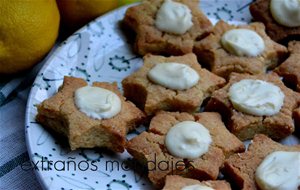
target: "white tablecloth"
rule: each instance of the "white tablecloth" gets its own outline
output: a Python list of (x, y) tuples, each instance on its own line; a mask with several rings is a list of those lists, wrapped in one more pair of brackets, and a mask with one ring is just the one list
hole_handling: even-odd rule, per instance
[(37, 180), (33, 171), (23, 170), (21, 166), (30, 161), (27, 151), (25, 140), (25, 128), (24, 124), (26, 103), (33, 82), (39, 70), (47, 59), (47, 56), (42, 62), (37, 65), (30, 71), (14, 78), (5, 78), (0, 76), (0, 190), (13, 189), (11, 190), (26, 189), (34, 190), (37, 189), (41, 189), (41, 187)]

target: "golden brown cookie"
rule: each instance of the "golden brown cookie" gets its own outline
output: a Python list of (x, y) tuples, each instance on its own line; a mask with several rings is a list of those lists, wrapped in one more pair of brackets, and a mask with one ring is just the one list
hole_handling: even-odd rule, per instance
[(45, 100), (37, 106), (38, 112), (36, 120), (46, 128), (55, 132), (68, 138), (68, 142), (72, 151), (73, 150), (79, 148), (83, 148), (104, 147), (112, 150), (116, 152), (123, 152), (126, 141), (126, 135), (128, 131), (133, 129), (145, 119), (144, 113), (137, 108), (133, 103), (126, 101), (119, 91), (116, 83), (111, 84), (104, 82), (94, 82), (92, 86), (104, 88), (113, 92), (120, 97), (122, 104), (121, 112), (109, 119), (92, 119), (78, 109), (74, 102), (74, 93), (77, 89), (88, 85), (83, 79), (71, 77), (65, 77), (63, 84), (55, 95)]
[(164, 188), (161, 190), (180, 190), (184, 187), (192, 185), (201, 185), (213, 188), (215, 190), (231, 190), (230, 184), (227, 182), (222, 180), (218, 180), (212, 181), (214, 180), (206, 181), (201, 181), (201, 182), (197, 180), (186, 178), (176, 175), (170, 175), (166, 176), (166, 179)]
[(297, 132), (300, 134), (300, 107), (296, 109), (295, 108), (293, 116), (295, 121), (296, 131)]
[[(148, 172), (148, 176), (150, 180), (156, 187), (161, 188), (164, 184), (165, 177), (168, 175), (179, 175), (200, 180), (215, 180), (218, 176), (220, 167), (223, 165), (223, 161), (225, 157), (237, 152), (244, 152), (244, 144), (228, 131), (223, 123), (219, 114), (215, 113), (200, 113), (193, 115), (187, 113), (171, 112), (159, 112), (151, 121), (149, 130), (148, 132), (144, 132), (130, 140), (127, 145), (127, 151), (142, 164), (147, 166), (149, 170)], [(209, 148), (208, 152), (196, 159), (188, 159), (175, 157), (169, 153), (165, 144), (165, 138), (168, 131), (176, 124), (183, 121), (193, 121), (198, 122), (205, 126), (209, 131), (213, 141)]]
[[(205, 65), (210, 68), (212, 72), (222, 77), (227, 78), (233, 72), (241, 73), (258, 74), (265, 73), (267, 69), (273, 68), (279, 63), (281, 59), (285, 57), (287, 53), (287, 48), (271, 40), (266, 34), (264, 25), (261, 23), (252, 23), (248, 25), (238, 26), (230, 25), (225, 22), (221, 20), (214, 27), (211, 34), (202, 40), (195, 43), (194, 52), (197, 56), (200, 63)], [(224, 49), (221, 43), (221, 39), (224, 33), (233, 29), (247, 29), (255, 31), (264, 41), (265, 45), (265, 49), (261, 55), (256, 57), (237, 56), (230, 53)]]
[(194, 41), (198, 38), (202, 38), (202, 36), (206, 35), (208, 31), (210, 31), (212, 25), (206, 16), (198, 8), (199, 4), (199, 0), (173, 0), (188, 6), (191, 11), (192, 15), (192, 19), (193, 25), (187, 32), (182, 35), (177, 35), (164, 32), (160, 31), (155, 25), (155, 19), (157, 12), (164, 0), (144, 0), (141, 4), (128, 8), (125, 15), (123, 22), (125, 25), (136, 33), (136, 36), (134, 48), (137, 53), (141, 55), (144, 55), (148, 53), (157, 54), (178, 55), (182, 55), (187, 53), (191, 53), (194, 45)]
[(290, 53), (290, 55), (286, 61), (285, 61), (278, 67), (274, 70), (277, 74), (283, 77), (283, 81), (287, 84), (286, 85), (299, 92), (300, 92), (300, 42), (298, 41), (290, 41), (288, 45), (288, 49)]
[[(221, 89), (214, 92), (205, 109), (207, 111), (215, 111), (220, 113), (226, 122), (228, 129), (234, 134), (242, 141), (253, 138), (255, 134), (259, 134), (260, 133), (265, 134), (272, 138), (277, 140), (286, 137), (291, 134), (294, 130), (294, 122), (292, 118), (292, 112), (297, 106), (300, 98), (299, 94), (286, 87), (280, 79), (277, 74), (273, 73), (269, 74), (254, 75), (233, 73), (230, 76), (228, 84)], [(265, 81), (270, 82), (274, 84), (279, 87), (285, 96), (283, 105), (279, 113), (271, 116), (257, 116), (244, 113), (239, 111), (234, 108), (228, 96), (229, 88), (234, 84), (244, 79), (256, 79)]]
[(255, 136), (251, 144), (246, 152), (233, 155), (225, 161), (224, 166), (223, 172), (225, 176), (231, 180), (239, 189), (244, 190), (260, 190), (256, 184), (255, 179), (255, 172), (257, 168), (266, 156), (273, 152), (278, 151), (300, 151), (300, 145), (290, 146), (286, 146), (279, 143), (273, 141), (269, 138), (264, 135), (260, 134)]
[(282, 42), (295, 39), (299, 39), (300, 37), (300, 27), (291, 27), (293, 28), (288, 27), (278, 24), (274, 18), (273, 17), (270, 11), (270, 0), (255, 0), (250, 6), (250, 12), (254, 20), (264, 23), (266, 27), (266, 31), (269, 36), (275, 41), (280, 42)]
[[(152, 115), (159, 110), (172, 111), (194, 112), (200, 109), (200, 107), (203, 101), (210, 96), (213, 91), (222, 87), (225, 83), (224, 79), (212, 73), (205, 69), (202, 69), (197, 60), (196, 56), (193, 54), (188, 54), (181, 56), (176, 56), (166, 57), (147, 54), (144, 58), (144, 63), (143, 67), (123, 80), (122, 83), (125, 97), (136, 104), (140, 108), (144, 110), (147, 115)], [(166, 62), (176, 62), (188, 65), (192, 68), (199, 74), (200, 78), (199, 82), (194, 86), (186, 90), (172, 90), (152, 82), (148, 79), (147, 75), (151, 68), (158, 64), (162, 64)]]

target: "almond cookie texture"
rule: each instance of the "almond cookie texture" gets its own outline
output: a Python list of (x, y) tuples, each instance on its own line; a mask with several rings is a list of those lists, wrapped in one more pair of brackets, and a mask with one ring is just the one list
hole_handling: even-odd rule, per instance
[(251, 144), (246, 152), (233, 155), (226, 160), (225, 162), (223, 171), (226, 177), (230, 179), (237, 187), (238, 189), (245, 190), (259, 190), (259, 189), (255, 181), (255, 172), (257, 168), (267, 155), (273, 152), (278, 151), (288, 151), (293, 152), (300, 151), (300, 145), (290, 146), (286, 146), (279, 143), (273, 141), (265, 135), (260, 134), (255, 136)]
[(144, 55), (148, 53), (156, 54), (171, 55), (181, 55), (192, 52), (194, 44), (197, 38), (199, 39), (206, 35), (210, 30), (212, 26), (211, 22), (209, 20), (202, 12), (198, 7), (199, 3), (199, 0), (179, 0), (173, 1), (181, 3), (185, 5), (191, 10), (193, 26), (185, 33), (181, 35), (177, 35), (161, 31), (155, 26), (155, 21), (156, 15), (158, 11), (164, 0), (144, 0), (141, 4), (128, 8), (123, 21), (124, 25), (132, 30), (136, 33), (136, 40), (135, 38), (134, 48), (137, 53), (141, 55)]
[[(161, 110), (170, 111), (195, 112), (199, 110), (203, 101), (210, 96), (213, 91), (222, 87), (225, 83), (224, 79), (212, 73), (205, 69), (201, 68), (200, 64), (198, 63), (195, 55), (191, 53), (181, 56), (176, 56), (166, 57), (147, 54), (144, 58), (144, 65), (137, 71), (125, 78), (122, 82), (125, 97), (134, 103), (148, 115), (152, 115)], [(166, 62), (175, 62), (188, 65), (198, 73), (200, 79), (196, 85), (186, 90), (173, 90), (154, 83), (150, 81), (147, 75), (150, 70), (157, 64), (163, 64)]]
[[(241, 73), (256, 74), (260, 74), (265, 73), (269, 69), (276, 67), (279, 62), (286, 56), (287, 52), (287, 48), (275, 42), (270, 39), (265, 32), (265, 26), (261, 23), (250, 23), (249, 25), (245, 25), (237, 26), (231, 25), (221, 20), (214, 27), (209, 35), (199, 42), (195, 43), (194, 52), (197, 56), (200, 63), (208, 67), (214, 73), (222, 77), (227, 78), (232, 72)], [(242, 56), (238, 56), (228, 52), (222, 45), (221, 40), (224, 33), (233, 29), (248, 29), (255, 32), (263, 39), (265, 46), (264, 51), (258, 56), (252, 57)]]
[[(205, 109), (206, 111), (210, 111), (219, 112), (222, 116), (225, 121), (229, 130), (238, 137), (242, 141), (246, 140), (251, 139), (257, 134), (265, 134), (273, 139), (278, 140), (288, 136), (293, 133), (295, 129), (294, 122), (292, 117), (293, 111), (299, 103), (300, 99), (299, 93), (293, 91), (285, 86), (276, 73), (269, 74), (253, 75), (246, 74), (232, 73), (227, 84), (222, 88), (214, 92)], [(234, 108), (232, 103), (229, 98), (229, 88), (234, 84), (244, 79), (256, 79), (268, 82), (274, 84), (280, 88), (284, 95), (284, 101), (279, 113), (269, 116), (257, 116), (249, 114), (244, 113)]]
[[(219, 171), (223, 164), (224, 159), (235, 153), (244, 151), (244, 146), (242, 142), (227, 130), (221, 119), (220, 115), (216, 113), (199, 113), (192, 115), (187, 113), (171, 112), (165, 112), (163, 111), (156, 114), (150, 123), (149, 132), (144, 132), (130, 140), (127, 145), (126, 150), (137, 160), (148, 168), (148, 176), (151, 182), (158, 188), (162, 188), (164, 184), (165, 178), (168, 175), (179, 175), (200, 180), (214, 180), (218, 178)], [(212, 143), (209, 148), (208, 152), (207, 152), (198, 158), (194, 159), (189, 159), (176, 157), (170, 154), (165, 144), (165, 139), (168, 132), (174, 125), (183, 121), (194, 121), (203, 125), (209, 132), (212, 138)]]
[(269, 36), (275, 41), (279, 42), (283, 42), (287, 41), (291, 39), (299, 39), (300, 37), (300, 27), (288, 27), (278, 24), (274, 18), (273, 17), (270, 10), (270, 4), (271, 0), (258, 0), (256, 1), (250, 5), (250, 12), (255, 21), (262, 22), (266, 27), (266, 31)]
[(298, 41), (290, 41), (288, 45), (288, 49), (290, 53), (290, 54), (287, 60), (286, 60), (278, 67), (274, 70), (278, 75), (283, 77), (283, 80), (287, 85), (288, 86), (294, 89), (299, 92), (300, 92), (300, 42)]
[(116, 83), (111, 84), (106, 82), (94, 82), (92, 86), (96, 87), (100, 87), (111, 91), (118, 95), (121, 100), (122, 106), (121, 111), (115, 116), (109, 119), (92, 119), (78, 109), (75, 104), (74, 99), (74, 93), (77, 89), (88, 85), (82, 78), (64, 77), (64, 81), (63, 84), (55, 95), (50, 98), (45, 100), (37, 106), (38, 112), (36, 120), (46, 128), (58, 134), (68, 138), (68, 142), (72, 151), (79, 148), (85, 148), (104, 147), (112, 150), (116, 152), (123, 152), (126, 142), (126, 136), (129, 131), (135, 128), (139, 124), (144, 121), (145, 117), (144, 113), (137, 108), (133, 103), (126, 101), (119, 91)]

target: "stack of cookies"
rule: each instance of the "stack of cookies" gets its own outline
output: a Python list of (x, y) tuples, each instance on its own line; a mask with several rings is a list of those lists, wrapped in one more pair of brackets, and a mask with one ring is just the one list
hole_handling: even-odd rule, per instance
[[(300, 42), (295, 41), (300, 35), (300, 0), (257, 0), (249, 8), (256, 22), (239, 26), (231, 25), (221, 20), (214, 27), (209, 20), (198, 8), (199, 0), (144, 0), (141, 4), (128, 8), (122, 23), (135, 34), (134, 51), (143, 57), (144, 63), (141, 68), (122, 80), (123, 96), (115, 83), (96, 82), (91, 86), (81, 79), (66, 76), (57, 94), (38, 105), (37, 121), (47, 128), (67, 138), (71, 149), (83, 148), (104, 147), (116, 152), (122, 152), (126, 149), (133, 157), (148, 168), (148, 178), (156, 188), (168, 190), (227, 190), (231, 189), (256, 190), (286, 189), (297, 190), (300, 186), (300, 145), (286, 146), (276, 142), (294, 133), (295, 129), (300, 126)], [(126, 134), (143, 123), (150, 126), (147, 130), (127, 142)], [(251, 139), (251, 145), (246, 149), (243, 142)]]

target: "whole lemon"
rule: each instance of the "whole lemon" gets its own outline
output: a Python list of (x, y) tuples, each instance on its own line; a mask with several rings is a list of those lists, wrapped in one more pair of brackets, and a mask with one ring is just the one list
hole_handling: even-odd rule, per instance
[(105, 13), (120, 6), (138, 1), (139, 0), (57, 0), (57, 3), (59, 8), (63, 26), (69, 30), (73, 31), (88, 23), (88, 22)]
[(18, 73), (27, 69), (28, 69), (40, 61), (53, 46), (58, 35), (59, 23), (60, 18), (58, 8), (55, 0), (0, 0), (0, 74), (11, 74)]

